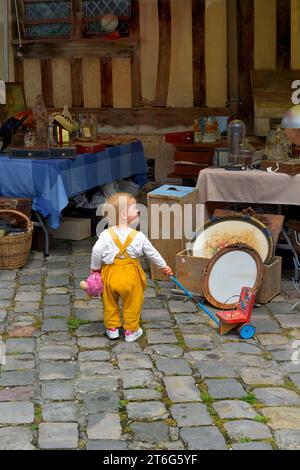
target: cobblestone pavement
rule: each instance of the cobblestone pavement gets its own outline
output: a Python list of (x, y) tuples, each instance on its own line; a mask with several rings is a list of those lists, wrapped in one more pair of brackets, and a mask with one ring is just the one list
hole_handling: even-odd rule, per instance
[(104, 336), (103, 313), (100, 300), (87, 301), (78, 283), (88, 275), (92, 241), (69, 244), (61, 242), (45, 262), (41, 254), (32, 252), (30, 260), (24, 269), (17, 272), (0, 271), (0, 334), (6, 345), (6, 364), (1, 366), (0, 385), (0, 449), (171, 449), (300, 449), (300, 365), (292, 362), (300, 348), (300, 310), (290, 314), (290, 303), (299, 298), (289, 281), (283, 281), (283, 289), (287, 297), (280, 296), (266, 307), (254, 309), (253, 320), (258, 330), (254, 341), (244, 342), (234, 333), (223, 338), (210, 326), (202, 313), (197, 313), (194, 304), (180, 300), (166, 300), (172, 284), (149, 280), (143, 312), (143, 327), (145, 334), (137, 343), (111, 342)]

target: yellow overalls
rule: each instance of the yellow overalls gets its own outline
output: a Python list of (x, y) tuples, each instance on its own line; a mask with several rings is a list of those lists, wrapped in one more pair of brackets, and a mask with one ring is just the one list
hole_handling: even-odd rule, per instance
[[(144, 299), (144, 291), (146, 287), (146, 276), (141, 266), (139, 259), (130, 258), (126, 251), (138, 232), (134, 230), (128, 235), (123, 247), (113, 228), (110, 228), (109, 232), (114, 242), (120, 250), (115, 259), (113, 264), (103, 265), (101, 275), (103, 279), (104, 289), (102, 299), (104, 310), (104, 321), (106, 329), (112, 329), (121, 327), (120, 311), (118, 301), (121, 296), (124, 324), (124, 330), (129, 330), (133, 332), (138, 330), (141, 316), (142, 307)], [(125, 258), (121, 258), (124, 254)]]

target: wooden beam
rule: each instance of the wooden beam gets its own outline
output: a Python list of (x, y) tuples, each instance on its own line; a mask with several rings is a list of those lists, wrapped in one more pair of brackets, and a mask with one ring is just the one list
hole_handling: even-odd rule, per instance
[(82, 0), (73, 0), (72, 5), (72, 17), (73, 15), (72, 22), (72, 29), (71, 36), (73, 40), (80, 39), (82, 36), (82, 19), (83, 13), (82, 15), (83, 9)]
[(237, 6), (237, 0), (227, 0), (227, 61), (228, 65), (227, 72), (227, 91), (229, 104), (239, 102), (238, 85), (238, 29)]
[(291, 0), (277, 0), (277, 14), (276, 12), (277, 20), (277, 54), (276, 52), (277, 69), (282, 70), (286, 70), (291, 68)]
[[(114, 41), (104, 40), (100, 38), (90, 38), (73, 41), (58, 41), (57, 39), (53, 40), (41, 40), (37, 43), (31, 40), (23, 41), (24, 47), (24, 58), (34, 58), (47, 59), (62, 58), (83, 57), (91, 57), (95, 58), (100, 57), (114, 56), (125, 57), (130, 57), (134, 51), (138, 48), (138, 40), (135, 38), (120, 38), (120, 40)], [(13, 41), (13, 45), (17, 46), (17, 41)]]
[(14, 78), (15, 82), (19, 82), (24, 84), (24, 59), (22, 58), (15, 57), (14, 62)]
[(155, 106), (166, 106), (168, 97), (170, 75), (171, 57), (171, 7), (170, 0), (158, 0), (159, 26), (159, 46), (158, 69), (155, 98), (154, 102)]
[(132, 12), (131, 23), (131, 35), (137, 42), (137, 48), (132, 52), (131, 57), (131, 73), (132, 77), (131, 81), (132, 91), (132, 106), (137, 107), (141, 105), (142, 96), (141, 73), (141, 62), (140, 39), (140, 11), (139, 0), (132, 0), (131, 3)]
[(72, 100), (72, 105), (75, 107), (83, 107), (84, 105), (83, 83), (83, 79), (82, 58), (75, 58), (70, 60), (71, 78)]
[(205, 12), (206, 4), (205, 0), (192, 0), (192, 28), (193, 50), (193, 86), (194, 106), (205, 106), (206, 102), (206, 73), (205, 50)]
[(52, 65), (52, 61), (49, 59), (44, 59), (42, 60), (41, 61), (41, 72), (42, 88), (42, 92), (44, 99), (45, 105), (48, 107), (53, 107), (54, 105), (54, 99), (53, 82)]
[(254, 131), (254, 110), (252, 86), (252, 76), (254, 65), (254, 0), (238, 0), (237, 9), (238, 7), (238, 40), (239, 50), (238, 59), (239, 81), (238, 86), (240, 101), (238, 112), (238, 115), (240, 119), (244, 120), (247, 126), (247, 133), (251, 135)]
[(108, 57), (100, 59), (101, 77), (101, 99), (102, 107), (113, 107), (113, 94), (112, 71), (112, 59)]
[(149, 126), (153, 128), (154, 132), (161, 134), (162, 130), (180, 126), (190, 129), (192, 129), (194, 120), (201, 115), (208, 116), (214, 115), (235, 116), (237, 111), (235, 107), (229, 108), (212, 108), (204, 107), (182, 108), (161, 108), (155, 107), (153, 108), (142, 107), (129, 109), (119, 108), (72, 108), (71, 112), (74, 114), (91, 113), (97, 113), (99, 121), (103, 126), (107, 125), (122, 129), (126, 122), (126, 127)]

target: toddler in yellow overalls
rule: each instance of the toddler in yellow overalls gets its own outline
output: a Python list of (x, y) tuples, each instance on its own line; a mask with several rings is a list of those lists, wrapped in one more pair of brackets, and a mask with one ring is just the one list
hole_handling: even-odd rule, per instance
[(145, 255), (159, 267), (167, 275), (172, 275), (172, 270), (143, 233), (130, 228), (130, 224), (137, 220), (139, 212), (136, 206), (136, 201), (132, 195), (125, 193), (116, 193), (107, 200), (107, 204), (114, 209), (117, 223), (118, 224), (102, 232), (93, 249), (91, 266), (93, 271), (101, 271), (104, 287), (102, 299), (104, 308), (104, 322), (106, 329), (106, 333), (110, 339), (119, 339), (119, 329), (122, 325), (120, 316), (119, 299), (121, 298), (126, 342), (134, 342), (144, 333), (140, 327), (140, 321), (146, 283), (146, 276), (140, 264), (139, 257)]

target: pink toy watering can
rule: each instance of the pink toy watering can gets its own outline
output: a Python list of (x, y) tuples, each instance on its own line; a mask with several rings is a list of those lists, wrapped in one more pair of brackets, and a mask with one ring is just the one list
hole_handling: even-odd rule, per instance
[(97, 298), (101, 297), (103, 293), (103, 283), (102, 278), (99, 272), (92, 272), (87, 280), (88, 281), (81, 281), (80, 286), (80, 288), (86, 291), (86, 292), (90, 297)]

